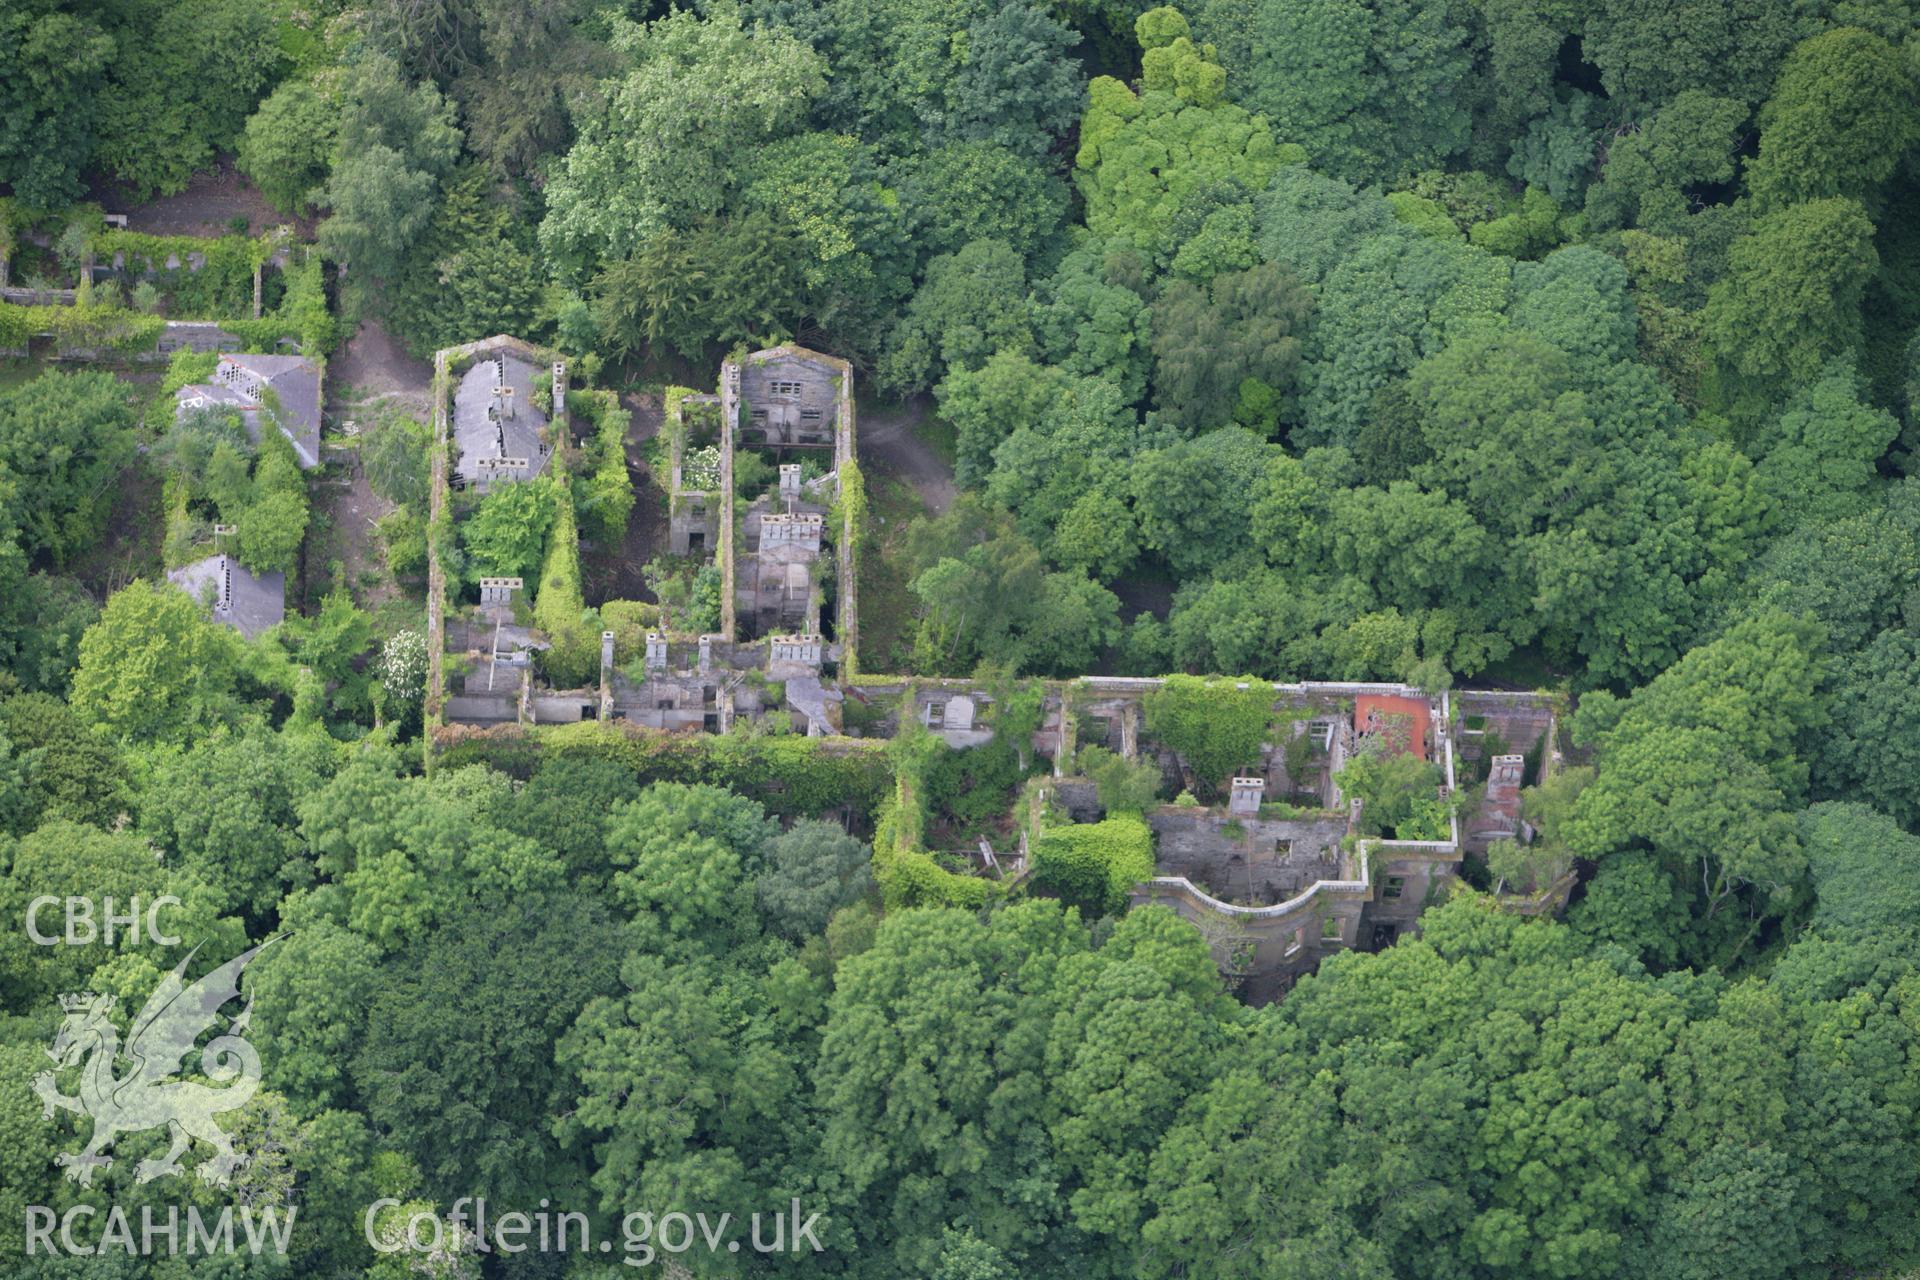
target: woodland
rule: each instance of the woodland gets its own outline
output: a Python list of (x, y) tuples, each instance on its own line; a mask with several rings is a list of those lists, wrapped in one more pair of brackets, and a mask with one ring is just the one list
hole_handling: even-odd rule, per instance
[[(1006, 812), (1041, 762), (1004, 740), (967, 754), (904, 734), (863, 768), (772, 730), (617, 754), (559, 735), (526, 761), (433, 758), (422, 719), (428, 439), (419, 419), (368, 419), (356, 464), (385, 503), (374, 578), (328, 565), (322, 485), (218, 415), (174, 419), (172, 393), (212, 367), (183, 356), (144, 383), (109, 365), (0, 361), (0, 1273), (25, 1280), (592, 1278), (631, 1273), (617, 1255), (380, 1254), (361, 1229), (370, 1203), (445, 1217), (461, 1197), (579, 1209), (614, 1239), (624, 1214), (803, 1206), (821, 1215), (819, 1254), (686, 1253), (680, 1274), (1008, 1280), (1797, 1280), (1920, 1275), (1920, 14), (1895, 0), (866, 0), (308, 0), (0, 0), (0, 247), (15, 285), (56, 289), (106, 244), (100, 211), (171, 198), (225, 166), (313, 251), (275, 277), (262, 326), (324, 356), (376, 325), (412, 356), (503, 332), (567, 352), (583, 387), (622, 393), (710, 380), (725, 353), (793, 340), (854, 362), (865, 421), (898, 419), (951, 469), (952, 505), (936, 512), (889, 488), (863, 554), (864, 666), (905, 677), (1232, 676), (1548, 690), (1563, 701), (1567, 768), (1524, 797), (1537, 855), (1580, 871), (1564, 913), (1527, 920), (1463, 885), (1393, 947), (1336, 955), (1277, 1004), (1248, 1008), (1192, 925), (1116, 895), (1034, 892), (930, 902), (881, 883), (872, 845), (901, 770), (955, 830)], [(165, 1135), (129, 1135), (85, 1188), (55, 1164), (85, 1127), (34, 1096), (67, 992), (112, 992), (130, 1015), (180, 955), (147, 939), (41, 948), (20, 925), (44, 896), (178, 901), (172, 930), (222, 959), (276, 937), (248, 976), (261, 1089), (228, 1123), (251, 1158), (232, 1191), (134, 1176)], [(299, 1208), (284, 1256), (28, 1256), (26, 1207), (216, 1205)], [(613, 398), (601, 468), (514, 491), (465, 535), (563, 580), (583, 635), (633, 619), (584, 612), (576, 540), (615, 542), (632, 509)], [(154, 570), (218, 521), (243, 564), (297, 581), (285, 623), (255, 641), (216, 623)], [(235, 315), (247, 299), (234, 275), (86, 286), (72, 318), (151, 342), (153, 315)], [(1259, 749), (1205, 714), (1181, 756), (1221, 778)], [(1122, 818), (1173, 798), (1177, 785), (1089, 757)], [(1100, 873), (1138, 864), (1138, 822), (1109, 821), (1074, 852)], [(652, 604), (705, 610), (720, 587), (660, 573)], [(150, 565), (126, 572), (135, 511), (154, 513)], [(0, 347), (32, 329), (9, 294)]]

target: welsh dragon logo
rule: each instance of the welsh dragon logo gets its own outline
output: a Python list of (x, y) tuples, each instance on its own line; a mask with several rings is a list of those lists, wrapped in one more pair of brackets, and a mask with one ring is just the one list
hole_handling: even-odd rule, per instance
[[(239, 995), (239, 976), (267, 944), (262, 943), (188, 985), (183, 976), (198, 947), (162, 979), (132, 1023), (124, 1048), (111, 1015), (118, 997), (86, 992), (60, 996), (66, 1017), (48, 1054), (60, 1069), (84, 1063), (77, 1098), (59, 1094), (53, 1071), (39, 1073), (32, 1084), (48, 1118), (61, 1108), (92, 1119), (94, 1127), (84, 1150), (56, 1157), (68, 1180), (90, 1186), (94, 1170), (113, 1164), (106, 1151), (117, 1135), (167, 1127), (172, 1143), (163, 1158), (138, 1161), (135, 1178), (141, 1183), (180, 1172), (179, 1160), (195, 1138), (212, 1146), (216, 1155), (197, 1168), (202, 1180), (222, 1188), (246, 1161), (212, 1117), (241, 1106), (254, 1095), (262, 1072), (257, 1052), (243, 1037), (252, 1007), (251, 998), (223, 1033), (210, 1040), (200, 1052), (200, 1072), (224, 1088), (176, 1079), (201, 1034), (213, 1026), (222, 1007)], [(131, 1068), (117, 1073), (119, 1062)]]

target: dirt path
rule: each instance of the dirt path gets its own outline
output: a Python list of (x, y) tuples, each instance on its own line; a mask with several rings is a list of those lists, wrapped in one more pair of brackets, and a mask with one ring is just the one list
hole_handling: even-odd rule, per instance
[(431, 410), (432, 364), (410, 356), (376, 320), (367, 320), (330, 360), (327, 371), (329, 408), (350, 403), (355, 407), (392, 399), (402, 402), (397, 406), (421, 418)]
[(364, 471), (356, 460), (347, 476), (321, 490), (320, 501), (329, 520), (326, 538), (319, 548), (309, 543), (306, 583), (309, 609), (317, 609), (328, 581), (326, 571), (335, 559), (341, 563), (345, 582), (356, 602), (371, 612), (398, 594), (398, 587), (387, 572), (375, 523), (394, 510), (394, 506), (372, 490)]
[(620, 397), (631, 418), (625, 440), (630, 483), (635, 487), (636, 502), (623, 539), (619, 546), (603, 547), (583, 544), (582, 557), (583, 588), (588, 601), (598, 604), (614, 598), (652, 602), (655, 598), (641, 573), (645, 565), (667, 548), (669, 519), (664, 496), (652, 476), (644, 445), (658, 435), (664, 417), (659, 396), (629, 392)]
[(902, 408), (862, 415), (857, 426), (857, 450), (863, 466), (899, 478), (911, 485), (929, 511), (935, 514), (944, 513), (951, 505), (957, 492), (950, 467), (915, 431), (927, 408), (926, 397), (915, 397)]
[(247, 217), (249, 232), (256, 234), (288, 222), (297, 226), (303, 239), (311, 238), (314, 219), (290, 219), (273, 209), (263, 196), (225, 159), (210, 170), (196, 174), (184, 191), (136, 205), (110, 183), (100, 184), (89, 194), (109, 212), (125, 212), (131, 230), (152, 234), (214, 236), (230, 233), (235, 217)]
[[(432, 367), (428, 362), (414, 359), (375, 321), (369, 320), (347, 341), (327, 364), (326, 415), (328, 433), (337, 437), (347, 423), (371, 424), (382, 411), (397, 410), (426, 423), (431, 412)], [(341, 562), (345, 581), (359, 604), (370, 611), (395, 596), (399, 589), (386, 571), (375, 523), (393, 510), (393, 505), (373, 491), (356, 457), (347, 475), (316, 494), (330, 522), (324, 547), (308, 547), (309, 605), (317, 605), (316, 590), (326, 584), (325, 568), (335, 559)]]
[(630, 461), (640, 461), (638, 447), (657, 436), (663, 424), (664, 412), (660, 395), (651, 393), (628, 392), (621, 395), (621, 402), (630, 412), (630, 425), (625, 439)]

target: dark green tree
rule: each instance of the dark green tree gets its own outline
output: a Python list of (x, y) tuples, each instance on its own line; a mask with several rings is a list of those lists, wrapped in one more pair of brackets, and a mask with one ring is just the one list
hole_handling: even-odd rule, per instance
[(542, 279), (532, 252), (532, 236), (511, 200), (500, 202), (488, 188), (485, 171), (475, 167), (453, 174), (444, 184), (430, 218), (385, 296), (384, 304), (393, 327), (411, 351), (423, 357), (440, 348), (471, 340), (474, 335), (525, 332), (530, 328)]
[(835, 911), (860, 899), (871, 889), (870, 850), (835, 823), (806, 819), (767, 842), (765, 853), (767, 869), (754, 884), (761, 912), (775, 932), (801, 939), (822, 932)]
[(1898, 49), (1872, 32), (1845, 27), (1817, 34), (1798, 45), (1785, 59), (1771, 94), (1760, 114), (1760, 150), (1748, 177), (1756, 199), (1765, 207), (1776, 208), (1811, 200), (1844, 197), (1875, 205), (1879, 190), (1920, 137), (1920, 105), (1911, 68)]
[(447, 1203), (462, 1195), (487, 1193), (504, 1203), (533, 1207), (537, 1199), (584, 1180), (585, 1172), (561, 1150), (550, 1132), (550, 1116), (563, 1104), (565, 1075), (555, 1061), (553, 1044), (592, 999), (615, 990), (621, 933), (601, 904), (577, 895), (532, 893), (506, 896), (450, 920), (420, 940), (384, 973), (372, 996), (364, 1035), (352, 1062), (352, 1078), (375, 1129), (410, 1152), (435, 1195)]
[(1017, 254), (1004, 243), (984, 240), (971, 242), (954, 254), (938, 256), (928, 264), (925, 279), (897, 323), (877, 374), (883, 382), (903, 392), (925, 389), (954, 368), (973, 369), (999, 350), (1026, 351), (1032, 343), (1027, 321), (1025, 271)]
[(342, 113), (331, 172), (323, 203), (331, 212), (319, 230), (319, 243), (328, 253), (379, 279), (398, 276), (408, 250), (433, 218), (440, 179), (453, 168), (463, 137), (454, 123), (452, 110), (432, 84), (409, 84), (391, 58), (371, 54), (348, 69), (341, 86)]
[(238, 148), (238, 164), (278, 211), (292, 215), (302, 214), (317, 200), (329, 172), (340, 115), (309, 79), (293, 79), (277, 88), (248, 120)]
[(1729, 372), (1773, 388), (1785, 380), (1808, 380), (1832, 357), (1856, 352), (1862, 343), (1861, 298), (1880, 261), (1873, 245), (1874, 227), (1858, 203), (1842, 198), (1823, 198), (1781, 208), (1762, 217), (1728, 249), (1727, 275), (1712, 287), (1702, 319), (1704, 336)]
[(1157, 554), (1181, 577), (1196, 576), (1216, 568), (1247, 548), (1252, 497), (1273, 447), (1245, 428), (1228, 427), (1137, 456), (1127, 482), (1144, 548)]
[(1427, 0), (1347, 0), (1338, 4), (1309, 4), (1294, 0), (1262, 0), (1254, 12), (1254, 58), (1237, 95), (1249, 108), (1266, 116), (1279, 138), (1302, 145), (1318, 167), (1354, 181), (1389, 180), (1439, 165), (1468, 144), (1473, 111), (1471, 32), (1448, 5)]
[(79, 11), (51, 0), (9, 5), (0, 15), (0, 60), (14, 70), (0, 91), (0, 177), (27, 208), (48, 211), (64, 208), (83, 193), (80, 175), (91, 159), (98, 119), (102, 74), (115, 56), (116, 42), (96, 13)]
[(88, 549), (102, 534), (115, 502), (120, 471), (133, 459), (133, 414), (124, 385), (108, 373), (89, 371), (76, 373), (48, 373), (0, 393), (0, 467), (19, 489), (34, 496), (19, 507), (23, 544), (29, 552), (45, 554), (58, 562)]
[(1280, 266), (1272, 263), (1215, 276), (1209, 289), (1180, 280), (1170, 284), (1152, 309), (1155, 406), (1188, 429), (1203, 430), (1234, 423), (1271, 434), (1291, 412), (1289, 407), (1312, 297)]

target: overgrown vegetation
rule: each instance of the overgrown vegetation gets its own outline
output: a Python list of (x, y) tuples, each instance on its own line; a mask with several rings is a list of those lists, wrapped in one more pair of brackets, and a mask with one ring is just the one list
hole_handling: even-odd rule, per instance
[(1137, 815), (1117, 815), (1098, 822), (1050, 827), (1033, 845), (1034, 880), (1089, 918), (1117, 911), (1125, 904), (1129, 891), (1153, 875), (1152, 833)]
[(591, 427), (584, 447), (588, 462), (574, 483), (575, 505), (584, 517), (588, 536), (599, 542), (617, 544), (623, 539), (637, 498), (628, 471), (625, 441), (630, 417), (615, 393), (607, 391), (569, 391), (568, 412), (586, 417)]
[[(253, 642), (151, 576), (160, 565), (205, 551), (218, 521), (244, 564), (290, 568), (323, 518), (281, 442), (213, 413), (174, 423), (170, 391), (208, 366), (184, 357), (154, 387), (22, 363), (0, 389), (0, 917), (0, 1271), (25, 1277), (226, 1275), (547, 1275), (556, 1259), (376, 1254), (361, 1224), (377, 1198), (445, 1221), (460, 1201), (585, 1212), (607, 1240), (633, 1212), (818, 1210), (823, 1254), (780, 1265), (745, 1252), (684, 1259), (691, 1274), (933, 1277), (1769, 1280), (1906, 1275), (1920, 1264), (1920, 936), (1920, 483), (1920, 101), (1914, 16), (1898, 5), (1435, 4), (1412, 0), (1195, 0), (1191, 5), (875, 0), (709, 5), (13, 0), (0, 13), (0, 254), (32, 304), (0, 303), (0, 348), (149, 354), (170, 317), (211, 319), (254, 351), (335, 346), (329, 295), (416, 353), (505, 331), (566, 351), (581, 374), (554, 472), (427, 518), (425, 427), (376, 412), (359, 443), (395, 575), (437, 552), (457, 608), (481, 574), (524, 577), (553, 681), (592, 685), (602, 625), (630, 665), (646, 631), (717, 628), (719, 571), (660, 558), (643, 575), (659, 600), (585, 607), (577, 547), (623, 539), (632, 510), (619, 394), (788, 338), (846, 357), (954, 473), (913, 474), (935, 511), (868, 454), (843, 469), (831, 536), (861, 538), (862, 665), (910, 677), (978, 676), (984, 745), (951, 748), (907, 713), (847, 711), (887, 743), (764, 731), (676, 737), (614, 725), (443, 727), (425, 774), (421, 699), (432, 663), (418, 584), (365, 601), (346, 580)], [(1124, 910), (1166, 792), (1191, 820), (1238, 772), (1299, 759), (1270, 680), (1563, 685), (1562, 740), (1506, 747), (1561, 761), (1519, 804), (1533, 838), (1493, 844), (1488, 881), (1522, 894), (1580, 878), (1564, 920), (1523, 920), (1463, 890), (1385, 951), (1346, 950), (1260, 1010), (1231, 1001), (1205, 937), (1164, 909)], [(248, 976), (260, 1090), (224, 1121), (249, 1159), (233, 1197), (300, 1210), (288, 1258), (16, 1258), (28, 1204), (167, 1215), (183, 1184), (137, 1178), (166, 1135), (124, 1132), (87, 1187), (60, 1176), (84, 1125), (33, 1097), (70, 992), (114, 993), (120, 1025), (183, 952), (138, 938), (39, 949), (17, 927), (36, 898), (162, 896), (197, 965), (279, 937)], [(1088, 744), (1073, 754), (1108, 816), (1076, 827), (1036, 810), (1045, 726), (1027, 676), (1176, 675), (1145, 700), (1142, 762)], [(190, 239), (111, 229), (82, 196), (177, 194), (229, 153), (273, 208), (318, 230), (277, 268), (267, 226)], [(1443, 839), (1452, 810), (1433, 765), (1372, 737), (1334, 778), (1373, 835)], [(715, 422), (694, 424), (686, 478), (718, 488)], [(1027, 833), (1032, 879), (983, 875), (977, 840), (1008, 856)]]
[(1255, 679), (1199, 678), (1175, 674), (1146, 697), (1143, 707), (1147, 731), (1179, 755), (1187, 770), (1192, 788), (1203, 794), (1220, 794), (1234, 772), (1250, 768), (1258, 761), (1260, 749), (1274, 732), (1273, 691), (1271, 683)]

